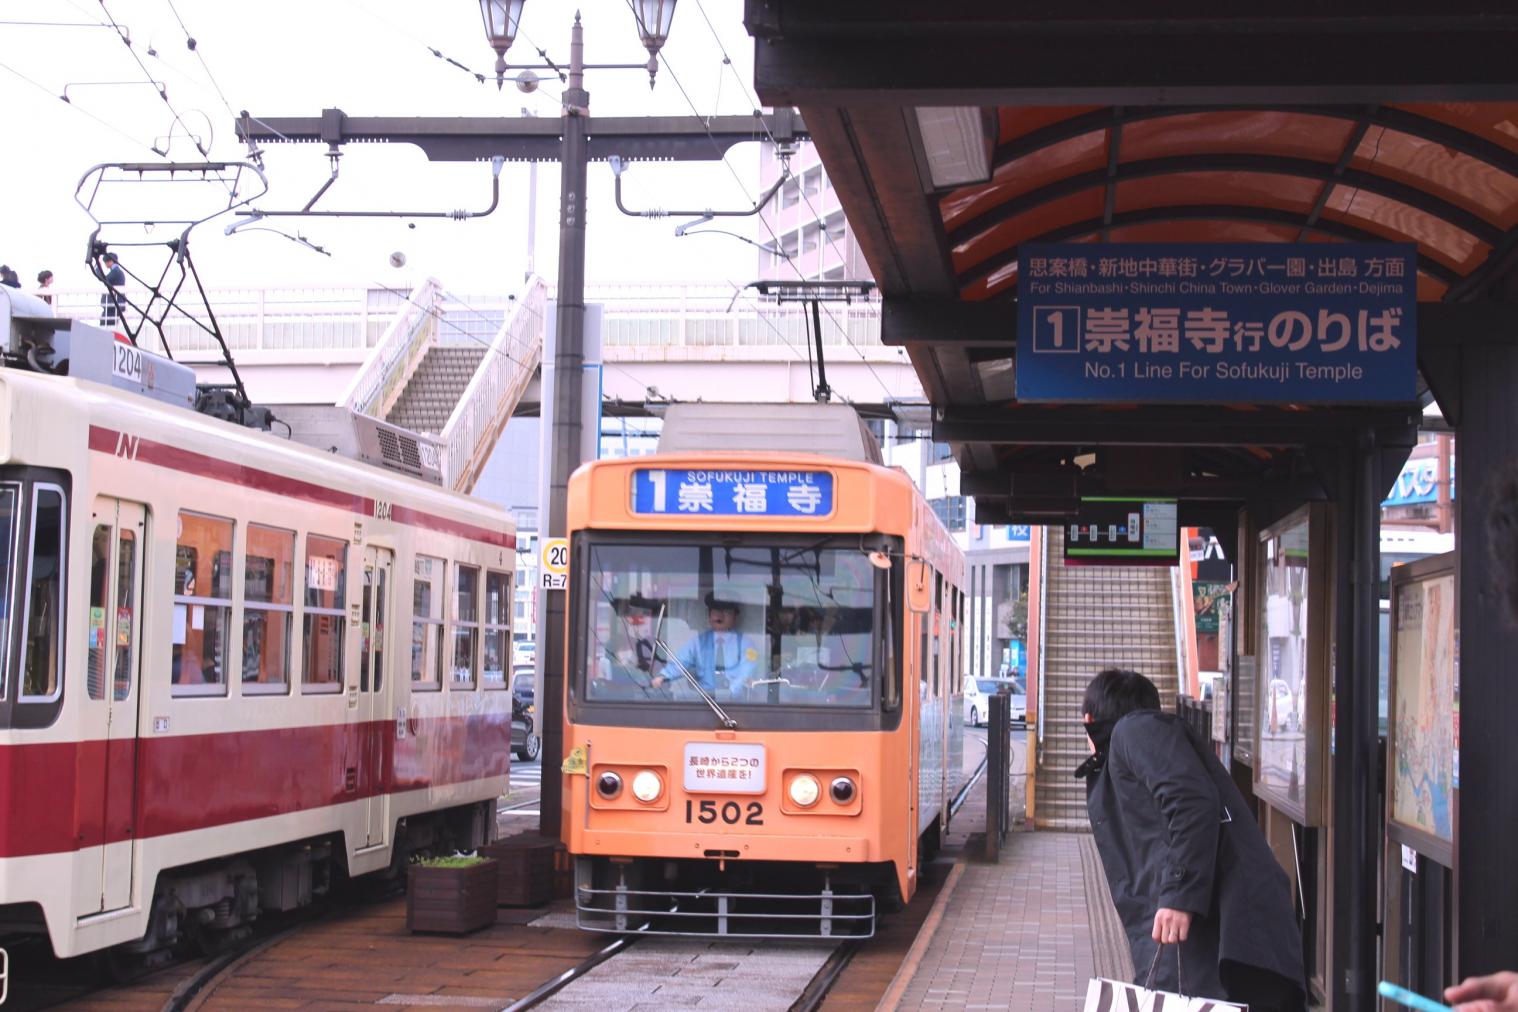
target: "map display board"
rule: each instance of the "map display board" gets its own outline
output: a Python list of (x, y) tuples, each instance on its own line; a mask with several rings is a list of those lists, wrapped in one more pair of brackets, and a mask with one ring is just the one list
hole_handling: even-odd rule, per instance
[(1444, 555), (1395, 569), (1392, 578), (1391, 708), (1388, 732), (1389, 823), (1394, 838), (1447, 867), (1452, 864), (1455, 816), (1456, 655), (1456, 585), (1452, 555)]

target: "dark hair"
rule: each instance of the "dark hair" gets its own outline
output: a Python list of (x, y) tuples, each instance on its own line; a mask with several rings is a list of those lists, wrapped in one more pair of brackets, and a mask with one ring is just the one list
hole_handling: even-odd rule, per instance
[(119, 262), (117, 256), (113, 253), (108, 252), (102, 255), (101, 261), (113, 263)]
[(1102, 671), (1087, 685), (1083, 701), (1083, 712), (1090, 715), (1094, 721), (1116, 720), (1136, 710), (1157, 710), (1161, 708), (1159, 693), (1153, 682), (1146, 677), (1132, 670), (1110, 668)]
[(1518, 623), (1518, 462), (1509, 461), (1498, 469), (1489, 486), (1489, 505), (1486, 520), (1486, 536), (1493, 563), (1491, 580), (1499, 595), (1498, 607), (1513, 623)]
[(709, 592), (705, 597), (705, 602), (708, 610), (719, 610), (737, 613), (741, 610), (737, 602), (719, 598), (713, 593)]
[(38, 284), (44, 284), (54, 276), (52, 271), (48, 270), (42, 270), (37, 276), (37, 280)]

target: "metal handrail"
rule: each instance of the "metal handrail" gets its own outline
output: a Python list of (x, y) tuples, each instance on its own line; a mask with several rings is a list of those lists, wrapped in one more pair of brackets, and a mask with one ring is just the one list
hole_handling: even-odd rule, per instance
[(541, 361), (547, 290), (543, 279), (535, 275), (529, 279), (454, 408), (439, 437), (444, 447), (444, 480), (448, 487), (467, 492), (471, 489), (493, 446), (493, 438), (520, 400)]
[(435, 340), (437, 329), (436, 302), (443, 290), (436, 278), (429, 278), (407, 297), (407, 303), (345, 389), (338, 403), (359, 413), (382, 418), (398, 396), (422, 350)]
[(1046, 677), (1047, 639), (1045, 634), (1049, 595), (1048, 590), (1048, 578), (1049, 528), (1046, 524), (1039, 528), (1042, 541), (1040, 556), (1039, 583), (1038, 664), (1038, 706), (1036, 726), (1036, 738), (1041, 749), (1044, 739), (1044, 731), (1046, 724)]

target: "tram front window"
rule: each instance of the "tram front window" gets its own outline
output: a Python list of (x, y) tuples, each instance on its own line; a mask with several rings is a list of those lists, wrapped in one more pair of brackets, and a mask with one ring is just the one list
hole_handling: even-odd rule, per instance
[(885, 579), (859, 547), (747, 543), (722, 545), (602, 544), (590, 546), (584, 610), (586, 637), (584, 698), (591, 702), (703, 704), (703, 693), (722, 704), (848, 707), (873, 706), (880, 677), (877, 655), (878, 605)]

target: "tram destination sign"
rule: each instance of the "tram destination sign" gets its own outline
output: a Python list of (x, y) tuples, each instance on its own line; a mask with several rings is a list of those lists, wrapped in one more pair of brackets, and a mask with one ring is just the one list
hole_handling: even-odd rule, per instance
[(834, 510), (834, 481), (831, 472), (811, 470), (731, 469), (636, 469), (633, 473), (631, 510), (636, 514), (696, 516), (700, 515), (790, 517), (826, 517)]
[(1210, 403), (1341, 403), (1408, 402), (1416, 399), (1416, 254), (1411, 244), (1025, 244), (1019, 251), (1016, 395), (1026, 401)]

